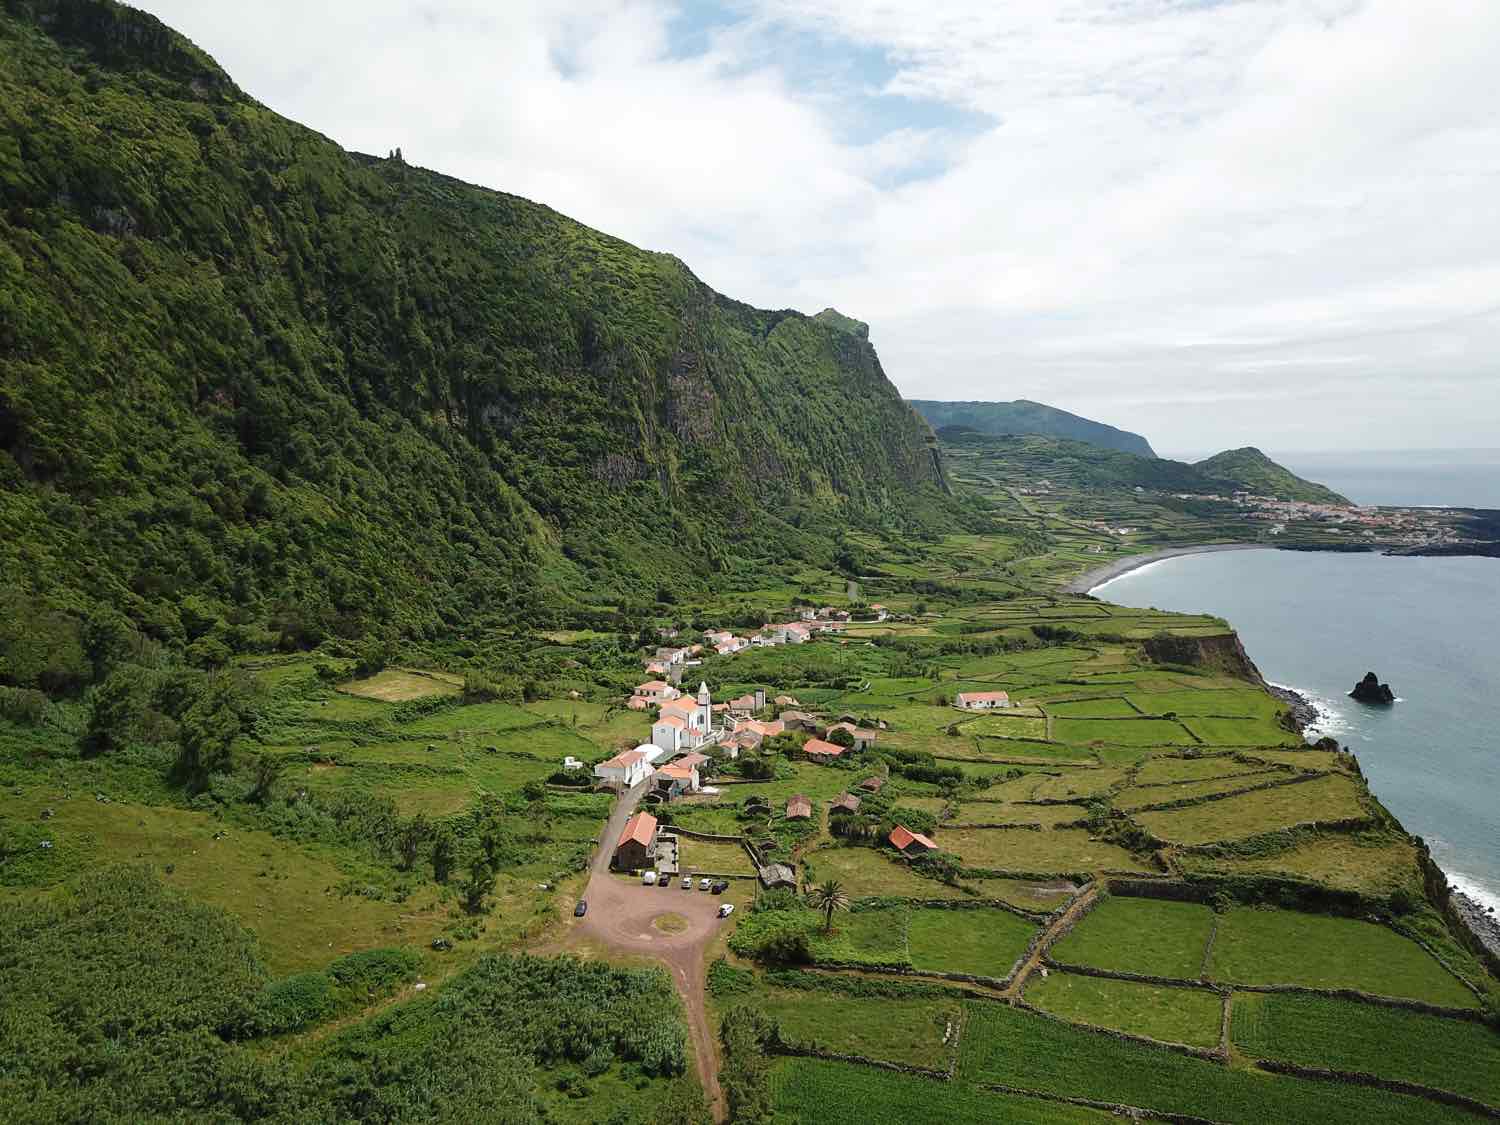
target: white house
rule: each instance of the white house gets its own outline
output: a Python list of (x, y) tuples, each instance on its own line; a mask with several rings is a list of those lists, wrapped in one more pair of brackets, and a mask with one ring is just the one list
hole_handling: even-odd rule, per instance
[(632, 750), (619, 753), (612, 758), (595, 766), (594, 775), (599, 781), (612, 784), (621, 789), (629, 789), (650, 777), (654, 771), (645, 754), (639, 750)]
[(711, 694), (705, 683), (701, 683), (696, 701), (685, 699), (670, 700), (662, 704), (660, 715), (653, 724), (651, 742), (670, 754), (697, 748), (713, 738)]
[(889, 613), (888, 608), (880, 604), (871, 604), (868, 609), (875, 614), (876, 622), (883, 622), (888, 619)]
[(1012, 706), (1007, 691), (992, 691), (990, 692), (980, 692), (958, 693), (955, 698), (955, 706), (961, 710), (972, 711), (988, 710), (998, 708), (1008, 708)]
[(680, 691), (665, 681), (657, 680), (652, 680), (637, 686), (633, 695), (653, 701), (664, 701), (676, 699), (681, 695)]

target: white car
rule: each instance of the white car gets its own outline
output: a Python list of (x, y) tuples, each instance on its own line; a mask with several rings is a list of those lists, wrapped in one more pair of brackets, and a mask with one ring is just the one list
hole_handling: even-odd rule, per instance
[(701, 878), (699, 885), (699, 889), (703, 891), (709, 890), (712, 880), (708, 878)]
[(654, 870), (648, 870), (643, 873), (642, 878), (643, 885), (652, 886), (656, 885), (656, 874)]
[(727, 917), (734, 912), (735, 906), (730, 903), (723, 903), (718, 909), (718, 917), (723, 918)]

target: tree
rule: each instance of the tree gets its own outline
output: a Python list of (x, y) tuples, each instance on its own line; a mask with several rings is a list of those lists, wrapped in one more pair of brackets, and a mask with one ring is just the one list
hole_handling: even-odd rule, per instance
[(829, 732), (827, 739), (831, 743), (848, 749), (854, 747), (856, 740), (847, 728), (839, 727)]
[(433, 835), (430, 857), (435, 881), (444, 885), (451, 875), (455, 858), (454, 840), (451, 833), (446, 829), (440, 828)]
[(424, 814), (419, 813), (400, 826), (397, 832), (396, 841), (400, 870), (409, 871), (414, 867), (422, 846), (432, 835), (430, 823)]
[(472, 860), (468, 869), (468, 875), (462, 887), (463, 905), (465, 911), (473, 916), (485, 911), (485, 898), (493, 891), (497, 874), (496, 868), (482, 854)]
[(177, 775), (193, 793), (205, 790), (212, 774), (228, 772), (232, 763), (231, 745), (242, 732), (242, 702), (231, 679), (223, 674), (206, 678), (180, 719)]
[(825, 919), (824, 929), (826, 933), (831, 933), (831, 924), (833, 913), (837, 910), (849, 910), (851, 901), (850, 897), (838, 880), (829, 880), (815, 887), (809, 896), (810, 906), (823, 911)]
[(263, 753), (256, 757), (252, 787), (246, 798), (253, 803), (263, 805), (271, 796), (275, 785), (285, 765), (285, 757), (275, 754)]

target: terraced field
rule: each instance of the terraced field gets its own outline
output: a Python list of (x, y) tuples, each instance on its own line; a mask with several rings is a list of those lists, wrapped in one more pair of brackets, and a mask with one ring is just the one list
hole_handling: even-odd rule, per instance
[(1214, 920), (1212, 911), (1203, 905), (1154, 899), (1111, 896), (1100, 902), (1068, 935), (1051, 948), (1051, 958), (1063, 963), (1177, 979), (1198, 979)]

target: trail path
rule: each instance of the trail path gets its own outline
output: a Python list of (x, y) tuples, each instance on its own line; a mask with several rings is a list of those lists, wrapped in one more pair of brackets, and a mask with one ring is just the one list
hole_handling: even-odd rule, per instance
[[(649, 887), (609, 872), (615, 842), (646, 791), (647, 782), (622, 795), (601, 834), (583, 898), (589, 903), (585, 918), (573, 920), (561, 947), (592, 941), (615, 951), (659, 960), (665, 964), (684, 1003), (699, 1079), (716, 1121), (724, 1121), (728, 1115), (718, 1079), (718, 1050), (706, 1012), (704, 952), (723, 926), (733, 924), (716, 916), (722, 899), (696, 889), (683, 890), (677, 880), (670, 888)], [(676, 915), (673, 924), (687, 923), (679, 932), (667, 932), (652, 924), (664, 915)]]
[(1051, 948), (1092, 905), (1097, 896), (1097, 880), (1081, 893), (1066, 910), (1049, 924), (1043, 938), (1017, 972), (1009, 985), (1001, 994), (1009, 998), (1019, 998), (1023, 993), (1030, 976), (1036, 969)]

